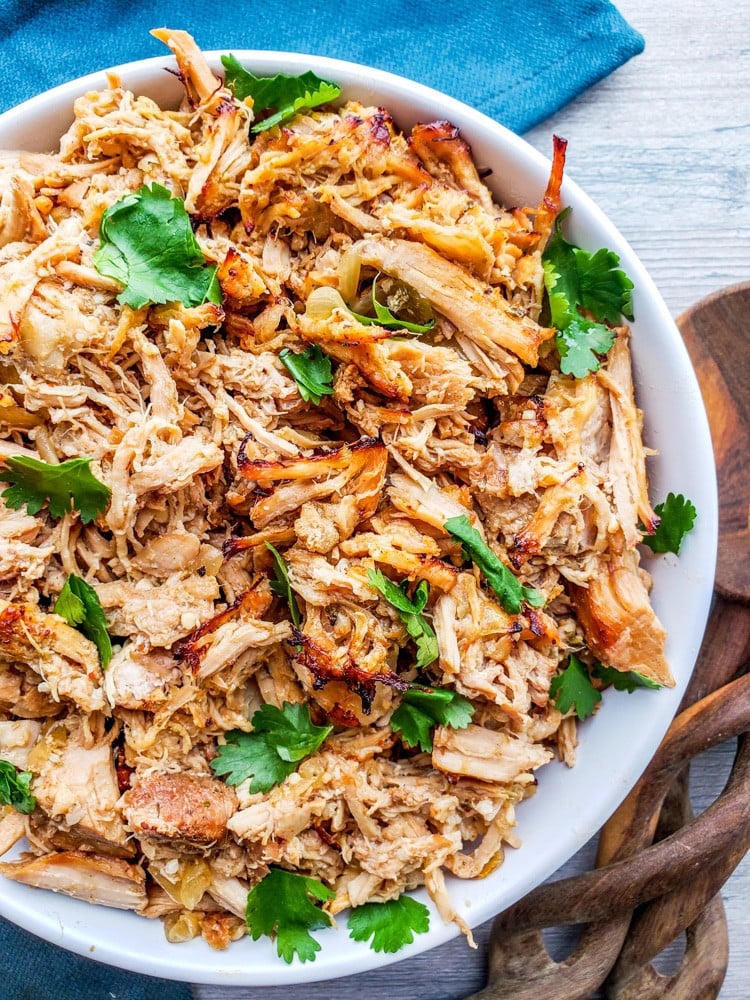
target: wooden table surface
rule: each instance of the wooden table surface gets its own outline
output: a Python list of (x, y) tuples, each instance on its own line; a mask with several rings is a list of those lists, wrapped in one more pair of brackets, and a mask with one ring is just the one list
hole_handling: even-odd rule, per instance
[[(533, 144), (547, 154), (554, 131), (569, 139), (568, 173), (594, 198), (635, 248), (674, 315), (715, 289), (750, 279), (750, 197), (748, 175), (750, 160), (750, 0), (703, 2), (689, 0), (617, 0), (620, 11), (646, 38), (646, 51), (526, 136)], [(284, 1000), (382, 1000), (458, 1000), (482, 986), (485, 979), (485, 944), (491, 927), (489, 922), (477, 931), (479, 952), (470, 951), (462, 939), (377, 972), (335, 981), (280, 988), (242, 988), (194, 987), (194, 1000), (257, 1000), (284, 996)], [(720, 1000), (748, 1000), (750, 989), (750, 859), (746, 858), (723, 891), (730, 927), (730, 965)], [(694, 768), (695, 807), (708, 805), (722, 785), (733, 755), (728, 745), (704, 756)], [(583, 871), (592, 864), (594, 845), (589, 843), (557, 875)]]

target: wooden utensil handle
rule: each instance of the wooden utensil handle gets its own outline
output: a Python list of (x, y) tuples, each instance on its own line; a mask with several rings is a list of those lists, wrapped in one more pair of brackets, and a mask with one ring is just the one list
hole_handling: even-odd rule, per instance
[(694, 755), (750, 729), (750, 675), (728, 685), (686, 710), (674, 721), (660, 749), (632, 794), (608, 824), (610, 840), (600, 850), (600, 856), (620, 858), (604, 867), (572, 878), (539, 887), (498, 917), (497, 927), (518, 930), (607, 919), (675, 888), (718, 850), (729, 850), (745, 824), (750, 825), (750, 782), (744, 767), (733, 772), (724, 795), (676, 837), (668, 838), (642, 851), (636, 858), (630, 856), (644, 840), (649, 841), (655, 830), (654, 805), (660, 806), (674, 773)]
[[(645, 905), (635, 915), (616, 963), (607, 981), (607, 993), (611, 1000), (693, 1000), (716, 997), (725, 974), (728, 951), (728, 929), (719, 890), (744, 853), (745, 842), (739, 842), (728, 855), (714, 857), (711, 864), (695, 879)], [(682, 703), (683, 709), (731, 679), (738, 664), (745, 664), (750, 654), (750, 609), (717, 595), (696, 668)], [(689, 762), (680, 771), (670, 787), (660, 815), (656, 837), (661, 839), (677, 831), (693, 819), (689, 795)], [(652, 959), (684, 931), (687, 935), (687, 946), (679, 967), (672, 976), (663, 976), (652, 966)], [(616, 815), (607, 825), (604, 840), (619, 820)]]
[[(728, 932), (722, 903), (718, 891), (743, 855), (745, 843), (739, 842), (729, 854), (717, 857), (686, 885), (647, 904), (635, 913), (623, 947), (607, 982), (607, 996), (612, 1000), (695, 1000), (716, 996), (725, 973), (728, 950)], [(677, 832), (693, 818), (689, 795), (689, 771), (685, 768), (671, 787), (660, 816), (657, 837), (664, 837)], [(683, 931), (687, 931), (687, 947), (678, 968), (670, 977), (659, 974), (651, 961)]]
[[(606, 993), (608, 1000), (716, 1000), (725, 977), (729, 954), (728, 934), (724, 909), (720, 896), (716, 895), (706, 906), (695, 921), (686, 928), (686, 949), (678, 969), (670, 976), (661, 975), (650, 962), (630, 973), (623, 979), (618, 978), (615, 970), (607, 980)], [(565, 1000), (562, 996), (554, 1000)]]
[[(657, 843), (630, 856), (651, 841), (656, 831), (656, 819), (673, 778), (694, 755), (750, 729), (750, 676), (738, 679), (685, 710), (675, 719), (656, 756), (633, 792), (607, 825), (610, 836), (600, 852), (603, 858), (616, 858), (601, 869), (538, 888), (498, 917), (492, 931), (489, 984), (475, 1000), (534, 1000), (545, 995), (560, 1000), (586, 1000), (608, 975), (625, 941), (634, 907), (670, 893), (663, 909), (655, 909), (651, 920), (664, 919), (663, 939), (682, 930), (715, 892), (750, 844), (750, 750), (742, 747), (723, 795), (699, 817)], [(540, 929), (570, 923), (590, 923), (575, 953), (565, 963), (554, 962), (546, 952)], [(654, 990), (662, 983), (628, 952), (611, 987), (623, 991), (618, 1000), (663, 995), (646, 991), (649, 979)], [(718, 974), (718, 968), (699, 969), (701, 978), (711, 982)], [(692, 957), (704, 954), (693, 929)], [(689, 896), (696, 888), (694, 901), (679, 898), (684, 888)], [(721, 921), (721, 911), (714, 905), (711, 919)], [(712, 928), (713, 937), (721, 940), (722, 928)], [(642, 995), (629, 992), (632, 987), (642, 991)]]

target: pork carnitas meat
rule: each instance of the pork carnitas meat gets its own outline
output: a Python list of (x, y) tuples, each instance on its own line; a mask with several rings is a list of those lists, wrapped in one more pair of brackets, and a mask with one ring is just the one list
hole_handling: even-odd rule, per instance
[[(0, 167), (0, 471), (15, 459), (58, 464), (81, 457), (112, 496), (95, 516), (0, 500), (0, 761), (30, 776), (31, 815), (0, 806), (0, 850), (7, 851), (27, 836), (25, 855), (0, 866), (11, 880), (166, 919), (171, 940), (200, 933), (219, 948), (243, 933), (246, 893), (274, 865), (321, 880), (333, 890), (332, 913), (424, 885), (445, 919), (457, 919), (444, 874), (477, 879), (497, 867), (514, 838), (515, 806), (535, 789), (535, 772), (556, 754), (572, 765), (577, 741), (574, 712), (562, 713), (548, 692), (571, 651), (667, 685), (673, 682), (636, 545), (658, 523), (648, 498), (641, 415), (634, 396), (628, 328), (619, 326), (601, 369), (580, 379), (562, 373), (544, 303), (542, 255), (560, 209), (564, 141), (557, 141), (549, 185), (533, 205), (502, 207), (480, 175), (464, 137), (447, 121), (420, 123), (403, 134), (385, 109), (350, 101), (300, 112), (278, 127), (249, 130), (263, 110), (235, 97), (184, 31), (155, 31), (175, 55), (186, 98), (179, 108), (164, 109), (110, 76), (108, 88), (79, 97), (57, 153), (3, 153)], [(201, 252), (223, 292), (196, 303), (123, 304), (123, 282), (97, 268), (101, 220), (106, 210), (144, 186), (160, 185), (184, 202)], [(282, 756), (286, 773), (260, 792), (248, 778), (228, 784), (215, 759), (252, 733), (257, 710), (296, 711), (301, 705), (326, 737), (313, 752)], [(445, 525), (466, 518), (491, 554), (537, 601), (509, 610)], [(462, 728), (436, 723), (411, 746), (402, 719), (413, 688), (442, 689), (470, 707)], [(103, 672), (95, 630), (84, 633), (56, 602), (68, 577), (85, 580), (113, 641), (112, 661)]]

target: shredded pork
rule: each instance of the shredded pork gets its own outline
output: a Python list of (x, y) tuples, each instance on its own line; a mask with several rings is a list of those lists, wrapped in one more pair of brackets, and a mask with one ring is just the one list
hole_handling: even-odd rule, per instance
[[(673, 683), (637, 551), (643, 525), (653, 526), (626, 327), (599, 372), (578, 380), (560, 373), (543, 311), (541, 254), (558, 209), (562, 164), (558, 147), (551, 181), (538, 206), (505, 208), (495, 203), (458, 131), (446, 121), (419, 125), (402, 135), (384, 110), (349, 101), (253, 135), (251, 102), (236, 101), (184, 31), (156, 33), (175, 53), (187, 96), (179, 110), (163, 109), (112, 80), (108, 90), (79, 97), (58, 154), (5, 154), (0, 162), (0, 461), (21, 454), (53, 463), (84, 456), (113, 494), (105, 514), (86, 525), (74, 509), (61, 519), (0, 506), (0, 758), (30, 772), (38, 807), (27, 820), (8, 808), (0, 812), (0, 845), (5, 851), (26, 834), (30, 853), (0, 871), (15, 880), (166, 920), (170, 941), (199, 932), (218, 948), (240, 935), (247, 891), (273, 864), (323, 880), (335, 893), (331, 913), (425, 885), (445, 919), (457, 919), (443, 873), (476, 879), (496, 868), (514, 839), (515, 806), (535, 790), (534, 772), (554, 756), (575, 760), (575, 720), (550, 701), (549, 683), (570, 652), (586, 647), (610, 667)], [(123, 196), (155, 181), (186, 201), (205, 258), (218, 266), (223, 305), (121, 307), (118, 284), (92, 265), (102, 212)], [(335, 727), (321, 747), (267, 794), (229, 788), (209, 767), (230, 730), (250, 731), (258, 707), (305, 702), (315, 722)], [(431, 753), (406, 747), (389, 723), (411, 681), (455, 690), (472, 701), (475, 716), (467, 729), (435, 728)], [(443, 526), (466, 515), (498, 557), (545, 600), (544, 608), (507, 612)], [(440, 656), (419, 675), (403, 621), (367, 580), (374, 568), (398, 582), (426, 580)], [(116, 647), (103, 675), (94, 643), (52, 610), (70, 573), (85, 578), (98, 595)], [(393, 302), (429, 309), (435, 324), (421, 336), (358, 321), (376, 273)], [(334, 361), (332, 394), (307, 403), (278, 355), (315, 345)], [(266, 541), (282, 551), (301, 618), (293, 628), (286, 602), (268, 587), (274, 568)], [(311, 307), (317, 289), (339, 289), (342, 303), (325, 314)]]

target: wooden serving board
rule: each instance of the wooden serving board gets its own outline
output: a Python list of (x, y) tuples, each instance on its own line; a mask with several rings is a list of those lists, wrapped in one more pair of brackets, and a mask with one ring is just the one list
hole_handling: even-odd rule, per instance
[(716, 460), (719, 487), (720, 523), (718, 566), (716, 589), (723, 596), (735, 601), (746, 601), (750, 590), (750, 539), (748, 501), (750, 497), (750, 282), (731, 287), (706, 298), (680, 316), (677, 321), (695, 368), (707, 410)]

